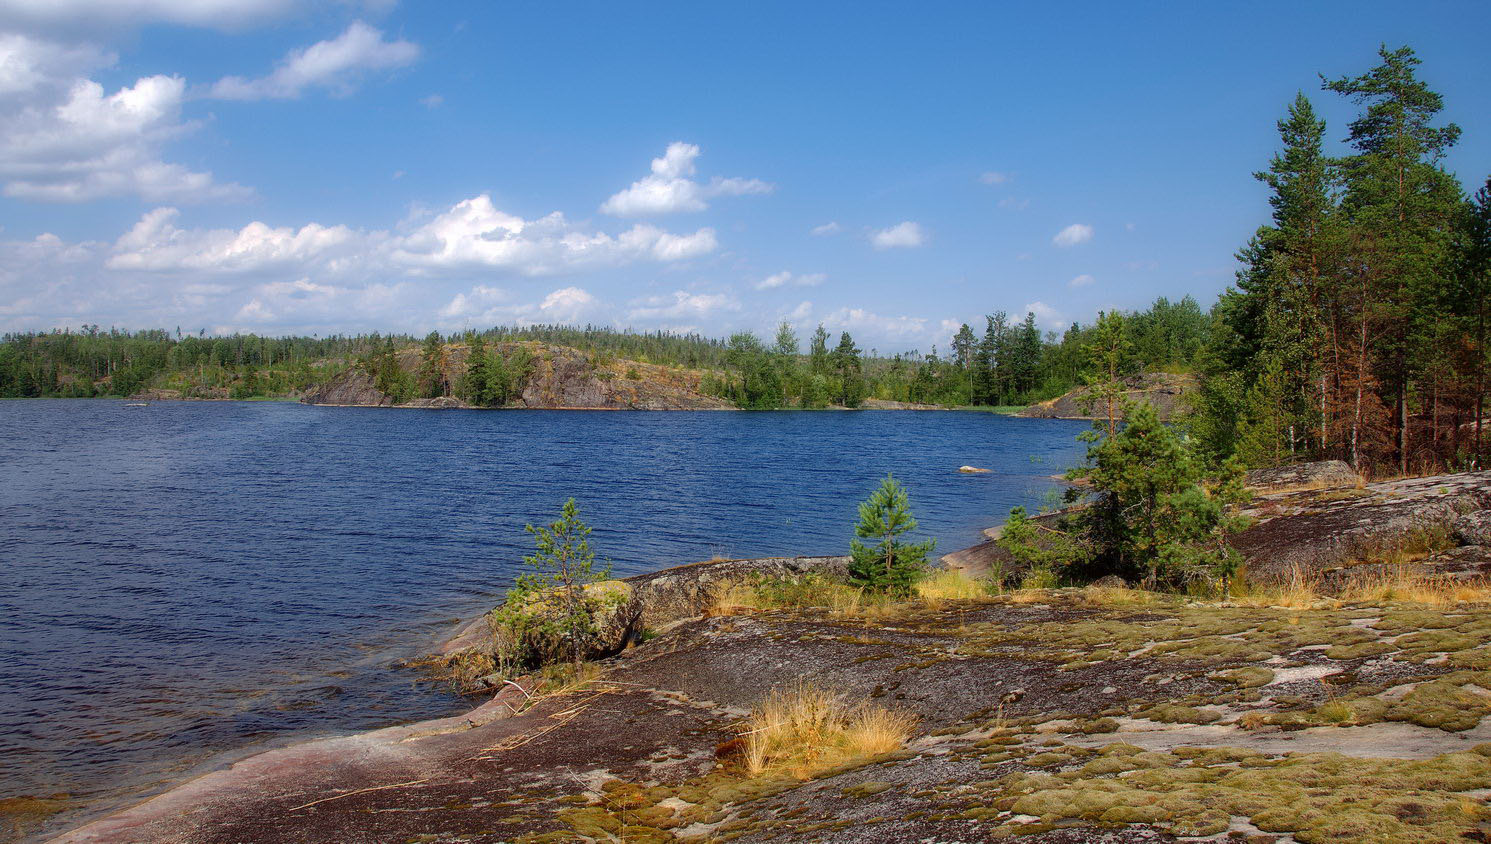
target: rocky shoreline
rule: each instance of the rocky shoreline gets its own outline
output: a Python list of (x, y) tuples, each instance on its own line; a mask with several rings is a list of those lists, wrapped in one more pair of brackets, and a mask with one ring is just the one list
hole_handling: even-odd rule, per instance
[[(1017, 833), (1035, 842), (1164, 841), (1188, 834), (1258, 841), (1326, 841), (1358, 828), (1372, 840), (1440, 840), (1491, 828), (1491, 812), (1459, 795), (1491, 790), (1491, 625), (1474, 603), (1431, 606), (1404, 601), (1208, 602), (1111, 589), (1057, 589), (992, 597), (914, 602), (876, 613), (803, 607), (733, 614), (708, 613), (721, 586), (744, 579), (842, 570), (844, 557), (711, 561), (628, 578), (624, 619), (596, 678), (559, 693), (536, 695), (532, 678), (508, 685), (466, 715), (298, 745), (263, 753), (54, 839), (58, 842), (709, 841), (975, 841)], [(1308, 572), (1322, 584), (1392, 532), (1434, 532), (1456, 550), (1427, 552), (1407, 564), (1475, 583), (1491, 570), (1480, 542), (1491, 516), (1491, 472), (1348, 486), (1337, 465), (1278, 482), (1254, 500), (1250, 567)], [(847, 697), (899, 708), (918, 719), (915, 737), (903, 750), (853, 761), (809, 777), (747, 775), (730, 751), (742, 719), (763, 693), (805, 677)], [(483, 625), (473, 623), (439, 649), (447, 656), (479, 643)]]

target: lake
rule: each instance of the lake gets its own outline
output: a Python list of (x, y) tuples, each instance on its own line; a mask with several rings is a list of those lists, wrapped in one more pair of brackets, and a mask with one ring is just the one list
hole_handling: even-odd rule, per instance
[[(66, 793), (71, 809), (53, 820), (51, 831), (130, 802), (246, 753), (308, 737), (357, 731), (463, 711), (473, 704), (399, 666), (499, 600), (532, 545), (524, 524), (552, 521), (565, 498), (576, 497), (598, 553), (622, 576), (712, 557), (847, 553), (859, 502), (890, 471), (906, 485), (922, 534), (938, 539), (938, 554), (973, 544), (1014, 505), (1037, 506), (1055, 486), (1050, 477), (1080, 460), (1082, 422), (1020, 419), (972, 412), (692, 412), (438, 411), (314, 407), (282, 403), (158, 403), (142, 408), (104, 400), (0, 401), (0, 798)], [(990, 474), (959, 474), (964, 463), (991, 469)]]

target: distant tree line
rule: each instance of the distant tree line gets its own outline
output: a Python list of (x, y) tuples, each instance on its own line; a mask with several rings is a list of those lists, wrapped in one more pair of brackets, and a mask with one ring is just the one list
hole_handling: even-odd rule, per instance
[[(981, 336), (965, 323), (959, 329), (946, 356), (912, 351), (885, 357), (875, 350), (863, 351), (848, 332), (841, 332), (836, 343), (822, 324), (817, 327), (804, 354), (793, 326), (782, 322), (770, 346), (749, 331), (732, 335), (726, 344), (722, 370), (705, 378), (704, 389), (752, 410), (792, 407), (860, 406), (866, 398), (949, 406), (1020, 406), (1061, 395), (1081, 384), (1095, 325), (1072, 324), (1064, 333), (1041, 332), (1032, 313), (1015, 323), (1002, 311), (987, 316)], [(1208, 337), (1209, 317), (1190, 296), (1174, 303), (1161, 296), (1147, 310), (1123, 315), (1130, 351), (1123, 356), (1124, 375), (1153, 370), (1192, 371)]]

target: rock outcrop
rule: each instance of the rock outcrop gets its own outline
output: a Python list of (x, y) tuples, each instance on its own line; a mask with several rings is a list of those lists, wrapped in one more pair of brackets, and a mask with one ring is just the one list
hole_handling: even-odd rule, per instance
[(701, 372), (626, 360), (615, 360), (597, 363), (592, 356), (575, 349), (559, 346), (540, 346), (533, 350), (533, 367), (515, 406), (534, 409), (696, 410), (703, 409), (732, 409), (733, 405), (722, 399), (699, 392)]
[[(1125, 397), (1134, 401), (1148, 401), (1155, 407), (1161, 421), (1170, 421), (1186, 411), (1184, 396), (1195, 389), (1197, 383), (1194, 376), (1163, 373), (1146, 373), (1125, 378)], [(1080, 387), (1057, 398), (1032, 405), (1018, 412), (1017, 416), (1036, 418), (1091, 419), (1097, 417), (1084, 411), (1082, 405), (1088, 389)]]
[(1483, 511), (1491, 507), (1491, 471), (1378, 482), (1356, 487), (1285, 492), (1260, 495), (1240, 512), (1258, 522), (1233, 538), (1233, 544), (1244, 556), (1249, 577), (1259, 581), (1284, 580), (1299, 576), (1309, 579), (1341, 577), (1343, 568), (1378, 557), (1443, 550), (1435, 546), (1454, 544), (1454, 534), (1462, 531), (1473, 540), (1479, 537), (1474, 526), (1487, 523)]
[[(1253, 500), (1238, 512), (1256, 522), (1231, 540), (1244, 558), (1249, 579), (1263, 583), (1302, 577), (1331, 586), (1346, 576), (1370, 573), (1359, 565), (1390, 555), (1424, 557), (1419, 566), (1422, 574), (1442, 574), (1462, 578), (1491, 573), (1491, 564), (1483, 571), (1478, 562), (1491, 547), (1491, 472), (1465, 473), (1366, 484), (1342, 462), (1328, 461), (1249, 473), (1249, 486), (1257, 491)], [(980, 579), (995, 574), (1016, 583), (1025, 571), (997, 542), (1002, 526), (983, 531), (988, 541), (941, 556), (943, 565)], [(1032, 523), (1053, 527), (1060, 512), (1033, 517)]]
[(1258, 493), (1272, 493), (1362, 486), (1364, 481), (1346, 462), (1338, 460), (1328, 460), (1251, 470), (1246, 474), (1246, 486)]
[[(644, 631), (660, 631), (675, 623), (704, 614), (723, 590), (734, 584), (761, 578), (789, 577), (812, 572), (835, 576), (846, 575), (849, 557), (786, 557), (707, 561), (684, 565), (604, 583), (594, 586), (620, 596), (620, 603), (608, 609), (599, 623), (599, 634), (590, 658), (600, 658), (615, 654), (636, 641)], [(436, 654), (446, 658), (468, 650), (493, 650), (497, 646), (487, 618), (483, 616), (467, 624), (457, 635), (440, 646)]]
[[(723, 399), (700, 392), (702, 372), (621, 359), (597, 360), (594, 356), (570, 347), (525, 342), (489, 344), (488, 351), (512, 359), (525, 354), (532, 363), (519, 396), (508, 407), (540, 409), (670, 410), (732, 409), (734, 405)], [(395, 406), (391, 397), (375, 388), (373, 379), (356, 367), (350, 367), (300, 399), (307, 404), (351, 406)], [(455, 397), (404, 401), (399, 407), (446, 409), (473, 407)], [(455, 381), (464, 371), (468, 349), (463, 345), (452, 345), (447, 352)], [(409, 372), (416, 371), (420, 364), (417, 350), (406, 349), (397, 355), (400, 367)]]
[(301, 399), (302, 403), (317, 405), (386, 407), (393, 405), (392, 398), (375, 387), (373, 378), (358, 368), (351, 367), (309, 392)]
[[(861, 618), (812, 607), (694, 619), (600, 664), (591, 681), (558, 692), (511, 686), (464, 716), (301, 744), (256, 755), (55, 839), (64, 844), (169, 844), (585, 841), (882, 844), (1016, 840), (1041, 844), (1178, 841), (1478, 841), (1491, 813), (1481, 798), (1491, 787), (1491, 680), (1491, 628), (1478, 607), (1248, 607), (1161, 596), (1115, 596), (1098, 588), (898, 605)], [(912, 723), (910, 740), (830, 757), (822, 765), (749, 771), (740, 756), (743, 717), (772, 689), (789, 690), (806, 681), (851, 703), (891, 709)], [(805, 730), (796, 737), (804, 758), (835, 752)]]

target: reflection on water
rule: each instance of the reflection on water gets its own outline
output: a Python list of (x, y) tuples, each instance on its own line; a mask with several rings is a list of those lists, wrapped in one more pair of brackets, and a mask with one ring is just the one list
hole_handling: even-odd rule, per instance
[[(843, 552), (851, 533), (856, 504), (887, 471), (906, 483), (923, 530), (945, 551), (968, 545), (1014, 504), (1038, 504), (1055, 474), (1078, 459), (1080, 423), (961, 413), (649, 413), (398, 411), (256, 403), (159, 403), (135, 409), (113, 401), (0, 401), (0, 798), (70, 796), (52, 828), (130, 801), (244, 752), (309, 736), (360, 730), (460, 711), (463, 701), (395, 665), (497, 600), (528, 546), (524, 523), (552, 520), (565, 497), (577, 498), (599, 552), (623, 575), (710, 557)], [(59, 802), (23, 803), (0, 802), (0, 831), (18, 817), (45, 818)], [(959, 474), (964, 463), (991, 468), (991, 475)]]

